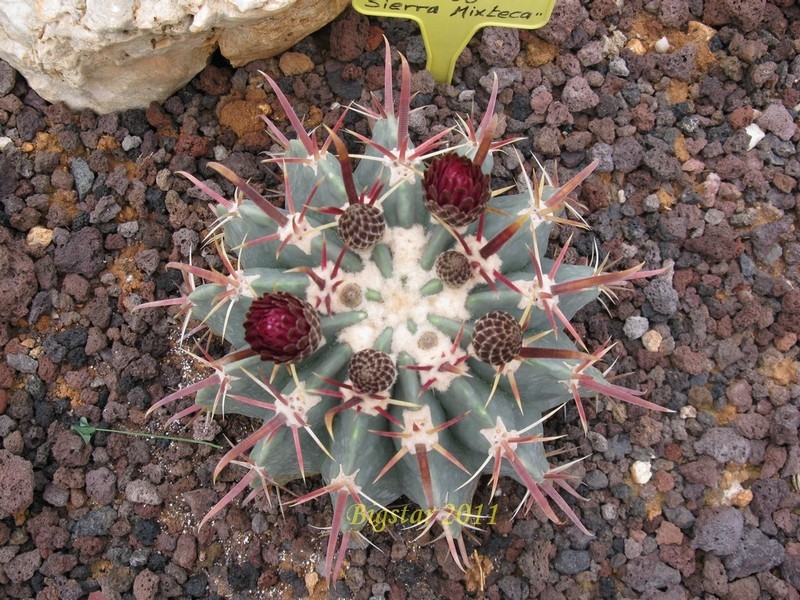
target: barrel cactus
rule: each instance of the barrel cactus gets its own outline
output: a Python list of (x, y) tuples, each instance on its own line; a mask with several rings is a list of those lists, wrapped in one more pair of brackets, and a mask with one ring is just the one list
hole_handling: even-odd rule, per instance
[(481, 521), (459, 518), (461, 507), (470, 506), (482, 474), (488, 474), (493, 496), (501, 476), (510, 476), (527, 488), (523, 508), (538, 507), (549, 520), (561, 522), (558, 512), (586, 531), (562, 494), (578, 495), (566, 472), (568, 465), (550, 466), (544, 448), (543, 422), (567, 402), (575, 402), (584, 430), (588, 427), (581, 399), (599, 394), (658, 411), (638, 393), (607, 381), (597, 366), (611, 346), (590, 352), (569, 320), (582, 306), (625, 282), (657, 273), (639, 267), (608, 273), (602, 264), (575, 267), (564, 263), (566, 247), (552, 260), (542, 256), (554, 223), (582, 226), (570, 195), (597, 165), (591, 164), (563, 185), (553, 176), (521, 173), (517, 193), (490, 189), (494, 151), (513, 151), (513, 141), (494, 141), (496, 84), (483, 120), (461, 119), (456, 128), (464, 142), (446, 149), (443, 130), (415, 146), (409, 137), (410, 69), (402, 55), (399, 97), (395, 107), (390, 53), (387, 46), (384, 97), (369, 107), (352, 107), (370, 118), (372, 138), (349, 132), (365, 145), (363, 154), (351, 158), (342, 139), (342, 119), (326, 132), (324, 144), (306, 130), (275, 81), (265, 76), (296, 131), (296, 139), (289, 140), (271, 121), (266, 124), (284, 152), (270, 159), (280, 164), (284, 175), (284, 208), (278, 208), (223, 164), (208, 165), (236, 186), (236, 195), (229, 200), (190, 174), (183, 174), (215, 201), (218, 218), (210, 232), (223, 269), (213, 270), (179, 262), (167, 265), (182, 272), (185, 286), (179, 298), (150, 302), (141, 307), (179, 305), (185, 316), (181, 339), (190, 315), (227, 342), (232, 351), (221, 358), (211, 358), (199, 345), (191, 351), (211, 370), (209, 376), (169, 395), (151, 407), (157, 409), (193, 395), (196, 402), (172, 416), (241, 414), (261, 420), (261, 426), (230, 449), (217, 464), (214, 476), (232, 464), (246, 469), (243, 479), (205, 516), (205, 523), (248, 487), (255, 493), (309, 475), (321, 475), (322, 487), (292, 501), (298, 504), (328, 494), (334, 505), (325, 565), (328, 577), (339, 576), (347, 546), (376, 515), (392, 515), (390, 506), (403, 495), (421, 508), (420, 534), (437, 527), (459, 567), (469, 566), (463, 532)]

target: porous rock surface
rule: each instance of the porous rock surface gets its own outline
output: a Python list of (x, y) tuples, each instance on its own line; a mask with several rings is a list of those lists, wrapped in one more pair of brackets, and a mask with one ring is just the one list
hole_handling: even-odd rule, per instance
[(100, 114), (146, 106), (152, 101), (163, 101), (203, 69), (216, 48), (235, 66), (276, 55), (336, 17), (350, 2), (343, 0), (68, 0), (57, 2), (42, 0), (6, 0), (0, 4), (0, 56), (20, 72), (39, 95), (52, 102), (62, 101), (73, 108), (91, 108)]

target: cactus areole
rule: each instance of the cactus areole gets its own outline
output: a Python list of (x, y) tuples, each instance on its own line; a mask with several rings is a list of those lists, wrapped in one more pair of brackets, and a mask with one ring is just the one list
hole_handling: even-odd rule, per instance
[(193, 397), (194, 404), (182, 406), (173, 420), (203, 411), (210, 415), (242, 414), (259, 419), (262, 425), (222, 456), (214, 475), (226, 468), (239, 469), (243, 478), (206, 516), (203, 523), (215, 516), (241, 491), (270, 494), (270, 486), (320, 474), (323, 485), (294, 501), (295, 505), (328, 494), (334, 506), (325, 566), (329, 579), (341, 573), (348, 544), (370, 521), (349, 519), (356, 509), (366, 515), (388, 509), (403, 496), (423, 509), (420, 536), (435, 527), (461, 569), (470, 565), (463, 529), (481, 524), (453, 518), (453, 508), (471, 504), (482, 474), (488, 475), (489, 500), (505, 474), (525, 486), (524, 509), (538, 508), (544, 517), (559, 523), (565, 517), (586, 531), (565, 495), (579, 497), (567, 472), (568, 464), (550, 465), (544, 447), (543, 422), (564, 404), (574, 402), (584, 430), (588, 427), (582, 398), (600, 395), (654, 410), (664, 409), (641, 398), (641, 393), (608, 382), (598, 368), (611, 346), (588, 350), (569, 320), (582, 306), (628, 281), (659, 273), (639, 266), (608, 273), (602, 267), (564, 265), (565, 247), (554, 260), (542, 257), (553, 223), (585, 227), (574, 208), (573, 191), (596, 167), (593, 162), (562, 185), (549, 174), (520, 172), (518, 191), (491, 194), (490, 179), (494, 151), (515, 141), (494, 141), (496, 84), (481, 122), (460, 120), (461, 143), (445, 149), (443, 140), (452, 130), (441, 131), (414, 146), (409, 136), (410, 69), (402, 56), (399, 101), (395, 102), (389, 48), (382, 102), (356, 109), (370, 117), (372, 138), (352, 133), (365, 147), (356, 165), (339, 134), (343, 116), (318, 144), (317, 132), (308, 133), (275, 82), (265, 76), (298, 135), (290, 141), (271, 121), (266, 124), (285, 151), (271, 159), (283, 169), (285, 208), (277, 208), (245, 181), (220, 163), (209, 165), (237, 188), (230, 200), (190, 174), (183, 174), (215, 201), (218, 219), (211, 230), (222, 269), (170, 262), (185, 275), (181, 298), (152, 301), (141, 307), (175, 305), (229, 343), (230, 354), (212, 359), (199, 343), (188, 349), (212, 374), (156, 402), (154, 409)]

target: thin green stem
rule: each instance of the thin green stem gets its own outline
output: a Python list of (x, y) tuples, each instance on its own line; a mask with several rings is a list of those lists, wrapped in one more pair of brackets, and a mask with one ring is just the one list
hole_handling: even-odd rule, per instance
[(223, 446), (210, 442), (188, 438), (168, 436), (139, 432), (111, 429), (94, 427), (89, 424), (85, 417), (82, 417), (78, 425), (73, 425), (72, 429), (84, 439), (85, 443), (89, 443), (92, 433), (99, 432), (116, 433), (125, 435), (172, 441), (198, 444), (207, 445), (216, 449), (222, 449)]

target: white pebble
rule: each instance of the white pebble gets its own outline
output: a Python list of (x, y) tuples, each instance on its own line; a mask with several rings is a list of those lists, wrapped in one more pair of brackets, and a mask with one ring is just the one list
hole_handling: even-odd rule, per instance
[(660, 333), (654, 330), (650, 330), (645, 333), (642, 337), (642, 341), (643, 345), (648, 351), (653, 352), (657, 352), (661, 344), (663, 338)]
[(711, 208), (705, 213), (704, 220), (708, 223), (712, 225), (719, 225), (725, 218), (725, 213), (720, 210), (715, 208)]
[(222, 145), (216, 145), (213, 150), (215, 160), (219, 162), (223, 161), (227, 159), (229, 155), (229, 153), (226, 147)]
[(608, 522), (612, 522), (616, 520), (618, 515), (618, 511), (616, 506), (612, 504), (604, 504), (601, 508), (601, 513), (604, 519)]
[(134, 136), (128, 135), (122, 140), (121, 146), (124, 151), (128, 151), (135, 148), (139, 147), (142, 143), (142, 139), (138, 136)]
[(139, 229), (138, 221), (129, 221), (120, 224), (117, 229), (118, 233), (124, 238), (129, 239), (136, 235)]
[(464, 90), (458, 94), (458, 102), (469, 102), (473, 100), (475, 95), (475, 90)]
[(619, 57), (609, 60), (609, 72), (613, 75), (620, 77), (626, 77), (630, 75), (630, 72), (628, 68), (625, 59)]
[(647, 318), (640, 316), (632, 316), (627, 318), (623, 330), (627, 337), (632, 340), (642, 337), (648, 330), (649, 326), (649, 322)]
[(630, 469), (631, 476), (634, 482), (640, 485), (646, 484), (652, 478), (652, 470), (649, 462), (639, 461), (635, 461), (632, 465)]
[(765, 136), (765, 132), (755, 123), (752, 123), (745, 128), (746, 133), (750, 136), (750, 141), (748, 147), (748, 151), (753, 149)]
[(668, 52), (670, 48), (670, 43), (666, 37), (661, 37), (655, 44), (655, 48), (656, 52), (660, 54), (664, 54)]

